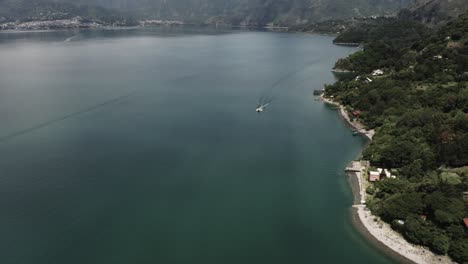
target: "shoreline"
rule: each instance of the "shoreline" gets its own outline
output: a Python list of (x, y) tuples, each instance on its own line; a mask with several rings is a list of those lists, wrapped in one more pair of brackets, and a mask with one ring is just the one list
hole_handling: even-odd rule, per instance
[(421, 246), (415, 245), (409, 242), (400, 234), (392, 229), (390, 225), (384, 222), (378, 217), (373, 215), (365, 205), (354, 205), (352, 209), (352, 221), (358, 232), (362, 235), (372, 244), (380, 250), (396, 260), (400, 263), (433, 264), (448, 264), (455, 263), (447, 256), (440, 256), (433, 253), (428, 249)]
[(378, 240), (368, 229), (361, 220), (358, 212), (359, 208), (355, 207), (360, 203), (361, 198), (360, 191), (361, 191), (358, 179), (355, 175), (351, 175), (348, 177), (348, 181), (351, 187), (354, 199), (353, 205), (350, 209), (350, 218), (353, 225), (356, 230), (359, 234), (365, 238), (366, 242), (370, 244), (378, 250), (382, 252), (390, 258), (400, 263), (405, 264), (414, 264), (417, 263), (407, 258), (401, 254), (393, 250), (384, 243)]
[(357, 132), (362, 135), (367, 139), (371, 142), (375, 134), (375, 130), (367, 130), (365, 126), (361, 122), (357, 121), (352, 121), (344, 106), (339, 103), (336, 102), (331, 99), (325, 98), (322, 94), (320, 97), (323, 102), (330, 105), (336, 106), (341, 118), (345, 120), (346, 124), (350, 126), (355, 132)]
[(359, 47), (361, 44), (362, 43), (354, 42), (333, 42), (333, 44), (341, 46)]
[[(259, 25), (252, 25), (220, 24), (222, 25), (214, 24), (200, 24), (180, 22), (176, 23), (152, 23), (140, 21), (140, 24), (136, 25), (121, 25), (99, 24), (98, 23), (90, 24), (83, 23), (70, 20), (37, 20), (39, 21), (23, 22), (14, 22), (0, 23), (0, 32), (31, 32), (54, 31), (82, 30), (91, 29), (136, 29), (156, 27), (188, 27), (192, 26), (203, 27), (219, 28), (236, 29), (257, 30), (283, 31), (290, 32), (295, 32), (289, 30), (289, 27), (285, 26)], [(64, 24), (51, 25), (51, 23), (62, 23)], [(76, 22), (75, 24), (71, 24), (72, 22)]]
[(351, 221), (354, 227), (359, 234), (364, 237), (367, 243), (374, 247), (388, 257), (398, 263), (405, 264), (413, 264), (418, 263), (409, 259), (402, 254), (393, 250), (384, 243), (380, 241), (369, 231), (360, 218), (358, 211), (358, 208), (352, 207), (350, 214)]
[[(372, 214), (365, 204), (363, 198), (365, 191), (362, 186), (362, 178), (361, 173), (348, 173), (348, 179), (354, 198), (353, 205), (351, 209), (351, 220), (356, 230), (371, 244), (379, 250), (387, 255), (399, 263), (418, 264), (449, 264), (456, 263), (447, 256), (437, 255), (426, 248), (416, 245), (410, 243), (399, 233), (393, 230), (390, 225), (382, 221), (379, 217)], [(352, 121), (349, 116), (343, 105), (331, 99), (325, 98), (322, 94), (320, 97), (323, 102), (329, 105), (335, 106), (340, 116), (345, 122), (350, 127), (371, 142), (375, 133), (375, 130), (366, 130), (364, 125), (357, 121)]]

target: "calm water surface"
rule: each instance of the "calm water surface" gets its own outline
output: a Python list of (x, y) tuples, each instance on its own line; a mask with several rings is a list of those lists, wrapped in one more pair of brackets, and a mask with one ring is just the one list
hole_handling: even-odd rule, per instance
[[(206, 264), (233, 263), (391, 263), (389, 259), (370, 246), (352, 227), (350, 219), (351, 192), (342, 170), (347, 162), (359, 154), (363, 141), (353, 136), (333, 111), (313, 99), (312, 91), (334, 81), (330, 68), (337, 59), (351, 53), (353, 48), (331, 46), (331, 37), (283, 33), (174, 29), (77, 31), (0, 34), (0, 263), (201, 263)], [(256, 104), (261, 96), (274, 98), (272, 103), (262, 115), (254, 112)]]

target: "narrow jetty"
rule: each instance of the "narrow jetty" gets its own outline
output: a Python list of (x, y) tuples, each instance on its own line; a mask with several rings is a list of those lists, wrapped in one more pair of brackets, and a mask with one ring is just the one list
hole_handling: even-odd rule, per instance
[(360, 43), (344, 42), (335, 42), (332, 44), (343, 46), (348, 46), (357, 47), (361, 45)]
[(352, 177), (356, 177), (358, 183), (360, 200), (360, 204), (365, 204), (366, 196), (365, 188), (364, 186), (363, 179), (363, 175), (365, 175), (367, 167), (369, 166), (369, 162), (367, 161), (362, 160), (358, 161), (353, 161), (345, 168), (345, 172)]

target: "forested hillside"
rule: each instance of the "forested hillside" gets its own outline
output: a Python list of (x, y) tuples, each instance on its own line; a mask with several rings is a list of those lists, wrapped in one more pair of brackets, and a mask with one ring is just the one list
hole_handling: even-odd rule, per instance
[[(396, 23), (402, 26), (402, 21), (406, 21), (407, 25), (411, 25), (422, 24), (429, 27), (439, 27), (449, 21), (468, 11), (468, 0), (414, 0), (406, 7), (401, 10), (397, 16), (388, 16), (345, 19), (335, 19), (321, 22), (313, 21), (292, 26), (290, 29), (294, 31), (305, 31), (309, 32), (338, 34), (343, 33), (336, 39), (336, 43), (354, 43), (363, 42), (365, 37), (372, 36), (371, 31), (384, 25), (387, 30), (391, 30), (390, 33), (400, 33), (394, 30), (396, 27), (388, 24)], [(390, 38), (385, 34), (381, 34), (375, 37), (383, 37)], [(415, 28), (411, 26), (405, 30), (412, 30)], [(384, 29), (380, 32), (387, 32)], [(418, 34), (421, 32), (414, 32)], [(401, 6), (405, 6), (403, 3)]]
[[(398, 178), (381, 180), (367, 190), (370, 198), (367, 202), (373, 213), (390, 223), (411, 242), (423, 245), (440, 254), (448, 254), (461, 264), (468, 260), (468, 234), (462, 219), (468, 217), (468, 207), (463, 195), (468, 189), (468, 12), (449, 23), (437, 30), (431, 30), (413, 22), (398, 20), (381, 24), (362, 31), (359, 40), (364, 42), (364, 49), (337, 63), (337, 67), (351, 71), (349, 76), (333, 85), (326, 86), (326, 95), (344, 104), (351, 111), (359, 111), (357, 117), (370, 128), (376, 129), (376, 136), (364, 153), (364, 158), (370, 160), (372, 165), (389, 169)], [(348, 39), (353, 37), (348, 34), (337, 39)], [(383, 74), (372, 72), (377, 69), (382, 70)]]
[[(177, 20), (194, 23), (249, 25), (264, 25), (273, 23), (277, 25), (292, 25), (315, 21), (321, 21), (340, 18), (348, 18), (375, 15), (395, 14), (402, 8), (407, 6), (413, 0), (287, 0), (162, 0), (40, 0), (0, 0), (0, 16), (14, 18), (24, 19), (35, 16), (48, 10), (58, 10), (67, 9), (69, 13), (75, 13), (72, 6), (78, 7), (77, 14), (82, 14), (80, 6), (93, 7), (97, 6), (111, 10), (116, 10), (133, 17), (142, 18)], [(39, 8), (37, 3), (41, 3)]]
[[(396, 53), (400, 47), (404, 47), (411, 43), (420, 39), (430, 33), (429, 29), (422, 24), (411, 20), (405, 20), (394, 18), (389, 18), (379, 17), (379, 18), (364, 20), (360, 20), (339, 35), (334, 41), (336, 43), (366, 43), (370, 45), (379, 42), (390, 43)], [(374, 67), (374, 65), (369, 65), (364, 61), (359, 63), (355, 63), (354, 67)], [(343, 60), (337, 65), (342, 67), (341, 63), (345, 62), (349, 63), (352, 60)], [(389, 53), (388, 56), (394, 57), (394, 54)]]

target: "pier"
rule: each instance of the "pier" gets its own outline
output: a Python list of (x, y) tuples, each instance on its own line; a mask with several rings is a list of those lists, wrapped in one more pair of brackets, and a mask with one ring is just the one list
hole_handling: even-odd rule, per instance
[(343, 46), (347, 46), (358, 47), (362, 44), (358, 43), (354, 43), (338, 42), (334, 42), (333, 44)]
[(368, 165), (369, 167), (369, 163), (370, 162), (361, 160), (359, 161), (353, 161), (345, 168), (345, 172), (349, 174), (351, 177), (354, 176), (357, 178), (359, 187), (360, 199), (360, 204), (365, 204), (366, 196), (366, 194), (363, 182), (363, 176), (366, 172)]

